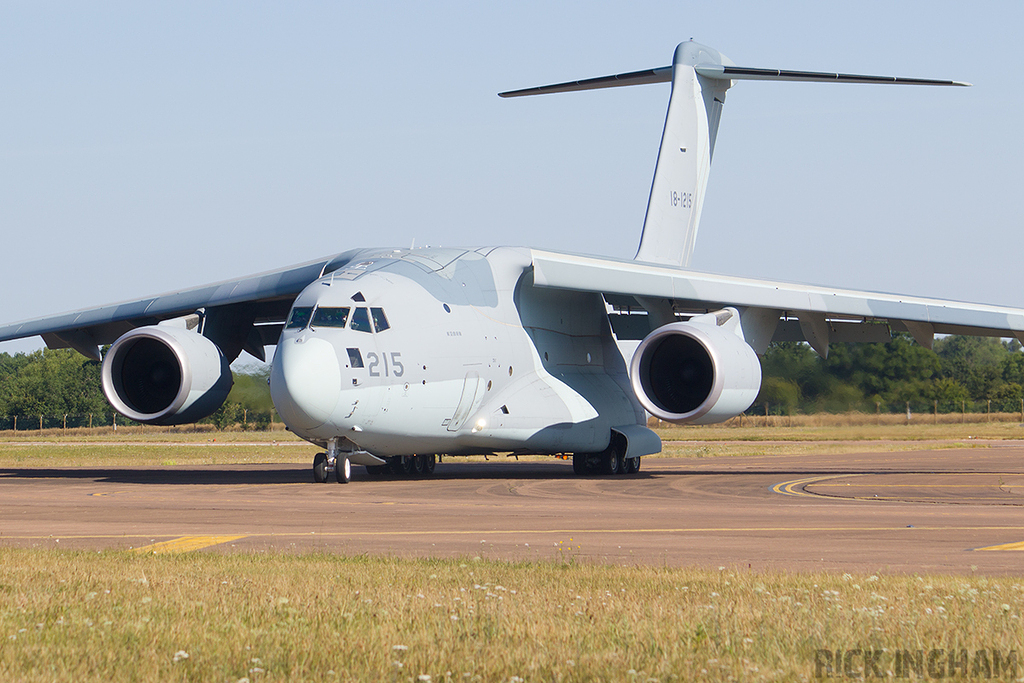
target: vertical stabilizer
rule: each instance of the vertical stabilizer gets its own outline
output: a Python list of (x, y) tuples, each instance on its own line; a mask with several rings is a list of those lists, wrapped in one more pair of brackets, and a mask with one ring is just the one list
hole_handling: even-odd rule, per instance
[(635, 260), (688, 266), (693, 251), (708, 180), (715, 141), (726, 91), (732, 84), (731, 80), (706, 78), (695, 71), (694, 65), (732, 65), (732, 62), (713, 49), (690, 41), (682, 43), (676, 48), (672, 68), (672, 90), (640, 244)]
[(498, 93), (504, 98), (667, 82), (672, 82), (671, 95), (640, 244), (634, 260), (688, 266), (694, 248), (722, 109), (727, 91), (736, 80), (756, 80), (831, 83), (921, 85), (934, 86), (966, 86), (971, 84), (958, 81), (855, 74), (740, 67), (713, 48), (689, 41), (677, 45), (671, 66), (650, 69)]

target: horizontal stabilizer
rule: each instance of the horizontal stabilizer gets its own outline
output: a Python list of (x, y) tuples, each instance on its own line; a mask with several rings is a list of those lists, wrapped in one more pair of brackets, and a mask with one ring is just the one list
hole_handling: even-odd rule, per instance
[(503, 92), (498, 95), (505, 98), (552, 93), (568, 92), (635, 85), (670, 82), (672, 78), (672, 66), (666, 66), (657, 68), (562, 83)]
[[(840, 73), (756, 68), (711, 64), (698, 64), (693, 67), (698, 75), (715, 80), (752, 80), (813, 82), (953, 86), (970, 86), (970, 83), (959, 81)], [(503, 92), (498, 95), (505, 98), (578, 91), (668, 82), (672, 82), (672, 65), (657, 68)]]
[(837, 73), (754, 68), (724, 65), (698, 65), (693, 68), (698, 74), (707, 78), (721, 80), (758, 80), (781, 81), (835, 82), (844, 83), (887, 84), (951, 86), (970, 86), (970, 83), (957, 81), (914, 78)]

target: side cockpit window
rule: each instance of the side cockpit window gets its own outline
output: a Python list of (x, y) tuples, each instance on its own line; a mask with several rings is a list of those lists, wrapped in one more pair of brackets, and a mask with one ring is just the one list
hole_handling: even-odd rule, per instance
[(343, 328), (345, 327), (349, 316), (350, 308), (346, 307), (342, 308), (335, 308), (321, 307), (316, 309), (312, 322), (312, 327), (322, 327)]
[(390, 326), (382, 308), (375, 308), (370, 308), (370, 311), (376, 332), (381, 332), (390, 328)]
[(312, 312), (312, 307), (295, 307), (292, 310), (286, 325), (286, 329), (304, 329), (309, 323)]
[(372, 333), (372, 329), (368, 313), (368, 309), (364, 307), (356, 308), (352, 316), (351, 330), (356, 331)]

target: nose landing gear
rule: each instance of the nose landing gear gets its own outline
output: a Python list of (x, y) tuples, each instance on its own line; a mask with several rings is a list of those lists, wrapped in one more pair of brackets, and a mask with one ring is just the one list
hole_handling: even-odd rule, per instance
[(351, 479), (351, 461), (348, 455), (338, 450), (337, 439), (331, 439), (328, 443), (328, 453), (318, 453), (313, 459), (313, 475), (315, 483), (326, 483), (332, 471), (338, 483), (349, 483)]

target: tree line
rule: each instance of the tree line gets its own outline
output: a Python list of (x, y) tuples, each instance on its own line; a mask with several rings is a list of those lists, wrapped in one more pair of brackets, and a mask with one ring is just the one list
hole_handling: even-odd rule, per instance
[[(44, 349), (32, 353), (0, 354), (0, 429), (26, 429), (43, 428), (97, 426), (110, 425), (116, 418), (117, 424), (133, 424), (122, 416), (115, 417), (101, 390), (100, 364), (68, 349)], [(274, 411), (268, 385), (269, 367), (234, 372), (234, 385), (225, 403), (213, 414), (200, 422), (212, 424), (219, 429), (238, 424), (253, 429), (267, 429), (273, 421), (281, 422)]]
[[(909, 336), (901, 333), (885, 344), (832, 343), (827, 360), (821, 358), (803, 342), (780, 342), (771, 344), (762, 359), (763, 378), (761, 390), (749, 412), (781, 414), (858, 411), (865, 412), (901, 412), (909, 407), (915, 412), (950, 412), (967, 411), (1020, 412), (1024, 395), (1024, 358), (1020, 342), (978, 337), (950, 336), (936, 340), (932, 350), (917, 345)], [(37, 427), (41, 416), (45, 427), (74, 426), (109, 425), (115, 418), (100, 389), (100, 364), (67, 349), (45, 349), (31, 353), (0, 354), (0, 429), (10, 429), (16, 416), (27, 429)], [(268, 388), (269, 367), (235, 372), (235, 383), (224, 406), (203, 421), (221, 428), (237, 424), (258, 429), (267, 427), (276, 417)]]
[(761, 391), (750, 412), (764, 414), (766, 408), (773, 414), (858, 411), (865, 412), (900, 412), (909, 408), (915, 412), (1021, 412), (1024, 395), (1024, 356), (1018, 340), (1004, 341), (994, 338), (953, 335), (936, 340), (931, 350), (918, 345), (908, 335), (898, 334), (885, 344), (832, 343), (827, 359), (821, 359), (805, 342), (773, 342), (762, 359), (763, 380)]

